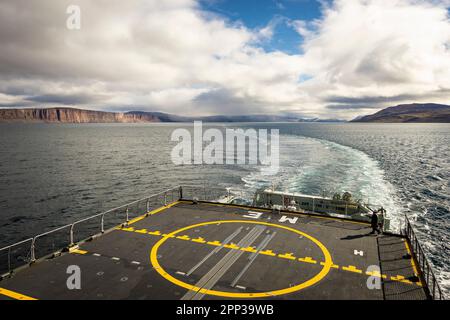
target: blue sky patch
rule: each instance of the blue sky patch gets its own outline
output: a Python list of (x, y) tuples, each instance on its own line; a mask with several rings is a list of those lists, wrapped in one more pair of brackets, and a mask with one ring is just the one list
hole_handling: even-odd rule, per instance
[(230, 21), (243, 23), (247, 27), (253, 29), (265, 28), (271, 21), (277, 21), (272, 40), (262, 44), (261, 47), (268, 52), (277, 50), (285, 52), (289, 54), (296, 54), (300, 53), (300, 46), (302, 42), (302, 38), (293, 28), (288, 25), (288, 21), (298, 20), (309, 21), (320, 18), (321, 12), (321, 3), (317, 0), (200, 0), (203, 9), (225, 17)]

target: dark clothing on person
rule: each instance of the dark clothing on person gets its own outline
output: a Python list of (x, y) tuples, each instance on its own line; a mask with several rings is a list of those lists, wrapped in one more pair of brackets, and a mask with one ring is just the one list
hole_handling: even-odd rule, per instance
[(378, 224), (378, 217), (376, 212), (373, 212), (371, 219), (371, 221), (372, 233), (376, 233), (375, 232), (379, 233)]
[(371, 217), (371, 223), (372, 227), (375, 226), (379, 225), (378, 224), (378, 217), (376, 213), (373, 213)]

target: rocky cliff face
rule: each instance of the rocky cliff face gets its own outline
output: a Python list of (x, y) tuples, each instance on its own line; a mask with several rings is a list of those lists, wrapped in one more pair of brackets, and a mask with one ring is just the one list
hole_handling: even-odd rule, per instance
[(391, 107), (384, 109), (374, 114), (355, 119), (351, 122), (374, 122), (397, 123), (450, 123), (450, 106), (446, 105), (427, 103), (429, 104), (408, 104)]
[[(287, 116), (261, 115), (226, 115), (211, 116), (187, 117), (159, 112), (150, 112), (134, 111), (123, 113), (106, 112), (68, 108), (38, 108), (34, 109), (0, 109), (0, 122), (37, 122), (60, 123), (136, 123), (159, 122), (191, 122), (195, 121), (214, 122), (262, 122), (287, 121), (294, 122), (306, 120), (299, 118)], [(310, 122), (319, 120), (308, 120)]]
[(49, 122), (53, 123), (57, 122), (64, 123), (130, 123), (153, 122), (160, 122), (159, 118), (150, 114), (117, 113), (85, 110), (70, 108), (51, 108), (47, 109), (0, 109), (0, 122)]

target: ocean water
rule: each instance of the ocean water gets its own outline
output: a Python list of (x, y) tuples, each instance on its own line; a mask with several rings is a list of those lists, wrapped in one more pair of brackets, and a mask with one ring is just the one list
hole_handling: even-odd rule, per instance
[(177, 166), (172, 163), (170, 154), (175, 143), (169, 140), (173, 130), (180, 127), (191, 129), (190, 124), (86, 124), (82, 125), (14, 124), (0, 124), (0, 247), (68, 223), (181, 184), (232, 187), (240, 197), (250, 199), (258, 188), (274, 185), (281, 190), (319, 195), (347, 191), (355, 197), (386, 207), (394, 228), (399, 228), (404, 214), (411, 218), (445, 292), (450, 294), (450, 126), (446, 124), (346, 124), (294, 123), (272, 123), (268, 124), (210, 124), (206, 126), (221, 129), (229, 128), (280, 129), (280, 170), (276, 176), (267, 176), (259, 166), (243, 165), (191, 165)]

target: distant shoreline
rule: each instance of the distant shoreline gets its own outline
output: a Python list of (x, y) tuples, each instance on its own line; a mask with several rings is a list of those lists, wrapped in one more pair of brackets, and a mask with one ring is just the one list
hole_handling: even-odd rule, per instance
[(372, 115), (364, 116), (359, 117), (350, 121), (335, 119), (307, 119), (296, 116), (276, 115), (230, 115), (200, 116), (194, 117), (182, 116), (159, 112), (144, 112), (140, 111), (118, 112), (99, 111), (66, 107), (58, 108), (26, 108), (0, 109), (0, 123), (70, 123), (74, 124), (91, 123), (189, 123), (196, 121), (202, 121), (205, 123), (450, 123), (450, 105), (430, 104), (413, 104), (401, 105), (384, 109)]
[(39, 108), (21, 109), (0, 109), (0, 122), (17, 123), (17, 122), (24, 123), (191, 123), (194, 121), (202, 121), (206, 123), (254, 123), (283, 122), (292, 123), (303, 122), (347, 122), (347, 121), (335, 119), (304, 119), (299, 117), (289, 116), (263, 115), (232, 115), (228, 116), (224, 115), (191, 117), (181, 116), (158, 112), (144, 112), (138, 111), (124, 112), (113, 112), (97, 111), (73, 108)]
[(386, 108), (374, 114), (357, 118), (350, 122), (367, 123), (450, 123), (450, 106), (448, 105), (429, 103), (422, 104), (416, 103), (411, 104), (407, 104)]

